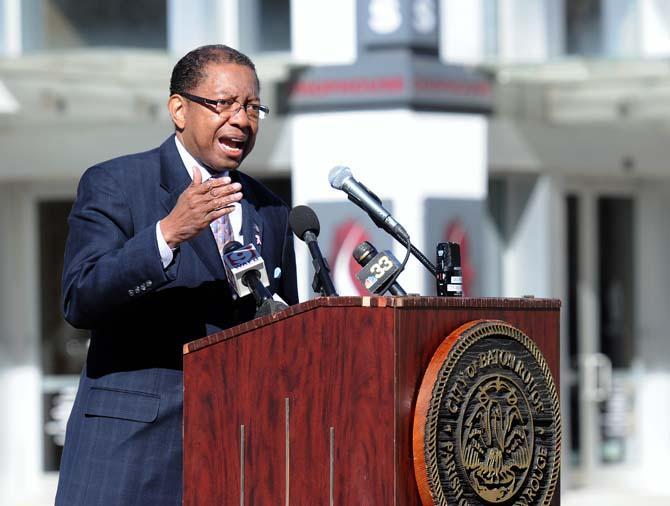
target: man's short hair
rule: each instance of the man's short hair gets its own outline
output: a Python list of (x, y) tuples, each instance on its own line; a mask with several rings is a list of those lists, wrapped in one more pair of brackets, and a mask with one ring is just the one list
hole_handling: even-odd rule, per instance
[(207, 45), (199, 47), (189, 52), (178, 61), (174, 67), (172, 72), (170, 84), (170, 95), (182, 92), (189, 92), (198, 86), (206, 74), (205, 70), (207, 66), (212, 63), (218, 64), (231, 63), (245, 66), (253, 70), (256, 80), (257, 86), (259, 86), (258, 78), (254, 64), (249, 57), (237, 50), (225, 45), (219, 44), (214, 45)]

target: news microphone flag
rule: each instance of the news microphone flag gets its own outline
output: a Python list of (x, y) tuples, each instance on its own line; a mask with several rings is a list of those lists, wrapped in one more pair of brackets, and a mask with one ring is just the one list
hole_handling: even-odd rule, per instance
[(270, 283), (268, 277), (263, 258), (258, 253), (253, 244), (248, 244), (223, 255), (223, 260), (226, 273), (230, 285), (239, 297), (243, 297), (251, 293), (250, 288), (243, 283), (243, 278), (246, 273), (253, 270), (259, 271), (261, 275), (261, 281), (264, 286), (269, 287)]

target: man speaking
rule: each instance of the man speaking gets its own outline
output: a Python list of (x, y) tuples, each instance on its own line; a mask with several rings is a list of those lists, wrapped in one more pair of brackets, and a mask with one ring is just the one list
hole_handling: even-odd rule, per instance
[(62, 289), (64, 316), (74, 327), (91, 329), (90, 347), (67, 430), (56, 505), (181, 505), (182, 493), (182, 344), (252, 319), (256, 308), (253, 297), (235, 298), (227, 280), (221, 256), (226, 242), (252, 243), (262, 256), (270, 279), (270, 290), (291, 305), (297, 302), (294, 255), (286, 205), (261, 184), (236, 170), (253, 147), (261, 119), (270, 112), (261, 102), (258, 78), (251, 59), (224, 45), (203, 46), (185, 55), (173, 68), (168, 107), (176, 132), (159, 147), (147, 152), (126, 156), (93, 166), (83, 174), (69, 221)]

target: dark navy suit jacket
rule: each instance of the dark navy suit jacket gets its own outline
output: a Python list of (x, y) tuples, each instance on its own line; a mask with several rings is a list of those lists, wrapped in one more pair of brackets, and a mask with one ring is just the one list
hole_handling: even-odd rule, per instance
[[(56, 501), (56, 505), (181, 505), (182, 490), (182, 345), (193, 340), (254, 318), (255, 304), (250, 296), (234, 301), (210, 227), (179, 247), (169, 268), (163, 269), (156, 238), (156, 223), (170, 212), (178, 198), (191, 181), (176, 148), (173, 136), (161, 146), (148, 152), (118, 158), (89, 168), (82, 177), (70, 217), (63, 276), (63, 302), (65, 318), (76, 327), (92, 329), (86, 366), (68, 425)], [(287, 206), (261, 184), (234, 170), (230, 176), (242, 183), (242, 232), (245, 243), (253, 242), (263, 257), (271, 283), (270, 289), (290, 304), (297, 303), (295, 263)]]

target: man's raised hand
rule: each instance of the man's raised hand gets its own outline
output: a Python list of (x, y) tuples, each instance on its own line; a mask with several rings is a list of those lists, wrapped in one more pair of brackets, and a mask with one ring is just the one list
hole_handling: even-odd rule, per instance
[(232, 204), (242, 199), (241, 184), (231, 182), (230, 177), (212, 178), (203, 183), (201, 171), (198, 167), (193, 167), (193, 181), (179, 197), (174, 208), (160, 223), (161, 232), (168, 246), (173, 249), (181, 243), (190, 239), (217, 219), (233, 210)]

